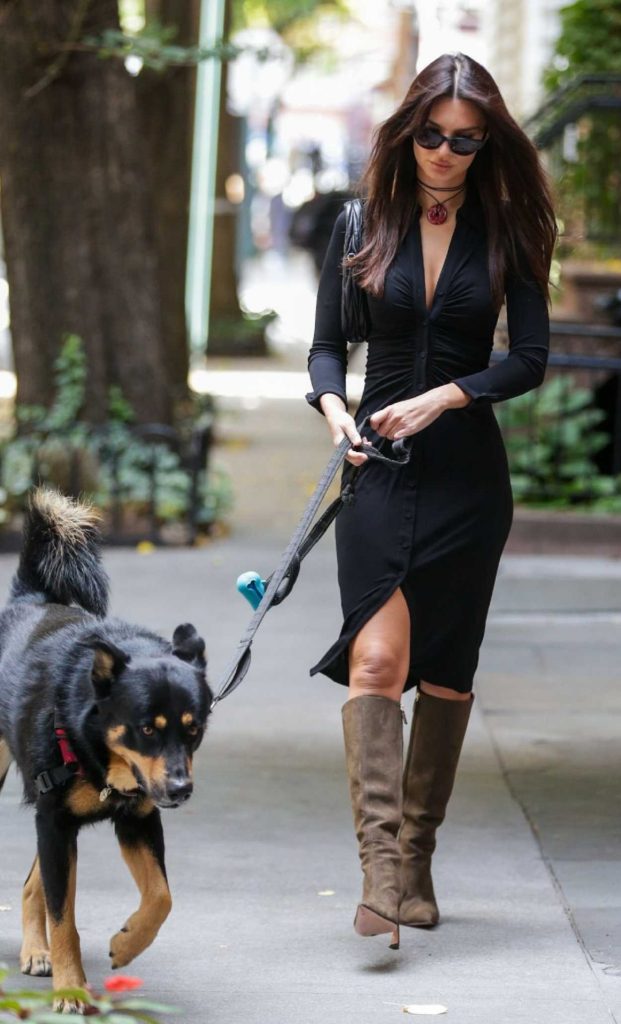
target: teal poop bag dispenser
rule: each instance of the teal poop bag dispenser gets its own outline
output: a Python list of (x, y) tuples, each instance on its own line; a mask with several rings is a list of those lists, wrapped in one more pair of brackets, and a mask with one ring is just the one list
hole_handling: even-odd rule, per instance
[(261, 601), (266, 589), (266, 581), (262, 579), (256, 571), (247, 571), (239, 576), (236, 583), (237, 589), (249, 602), (254, 610), (257, 608)]

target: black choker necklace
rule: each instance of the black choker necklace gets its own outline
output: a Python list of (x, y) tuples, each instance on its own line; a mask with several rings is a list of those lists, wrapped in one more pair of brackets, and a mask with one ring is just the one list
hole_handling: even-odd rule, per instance
[[(440, 225), (446, 222), (448, 215), (448, 211), (446, 205), (431, 192), (420, 179), (417, 179), (418, 186), (429, 196), (434, 200), (434, 205), (427, 210), (426, 215), (429, 222), (435, 225)], [(449, 192), (454, 193), (445, 200), (448, 202), (455, 198), (465, 190), (465, 181), (461, 186), (453, 187), (434, 187), (434, 192)]]

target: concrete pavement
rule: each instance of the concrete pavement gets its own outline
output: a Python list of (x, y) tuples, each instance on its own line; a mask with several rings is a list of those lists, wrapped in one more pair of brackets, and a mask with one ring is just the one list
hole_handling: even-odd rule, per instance
[[(218, 708), (198, 760), (196, 794), (187, 806), (165, 815), (170, 878), (175, 900), (173, 913), (155, 944), (130, 969), (144, 978), (148, 995), (183, 1007), (183, 1024), (248, 1022), (252, 1024), (357, 1024), (400, 1019), (402, 1004), (443, 1003), (455, 1024), (595, 1024), (621, 1018), (620, 851), (618, 625), (566, 613), (550, 628), (551, 614), (501, 606), (515, 565), (506, 562), (479, 674), (476, 705), (449, 820), (441, 831), (435, 878), (445, 920), (435, 932), (405, 931), (400, 952), (390, 952), (382, 938), (360, 940), (350, 927), (360, 884), (343, 767), (339, 713), (344, 693), (328, 681), (308, 679), (307, 668), (334, 636), (339, 614), (330, 541), (309, 558), (295, 592), (283, 606), (270, 612), (256, 640), (252, 668), (242, 688)], [(199, 551), (159, 551), (149, 557), (119, 550), (107, 553), (116, 613), (170, 633), (179, 620), (193, 619), (208, 639), (212, 680), (217, 680), (249, 615), (233, 586), (237, 573), (252, 566), (266, 572), (274, 564), (279, 547), (236, 537)], [(107, 940), (137, 900), (107, 826), (85, 831), (80, 844), (78, 918), (88, 976), (97, 985), (107, 973)], [(33, 854), (32, 813), (20, 808), (18, 780), (12, 773), (0, 803), (3, 842), (0, 905), (0, 960), (15, 965), (19, 944), (19, 891)], [(5, 556), (0, 563), (0, 586), (4, 593), (15, 561)], [(532, 592), (537, 593), (539, 581), (532, 565)]]
[[(165, 814), (169, 872), (175, 906), (158, 940), (129, 970), (145, 979), (145, 995), (180, 1006), (183, 1024), (373, 1024), (401, 1020), (404, 1004), (444, 1004), (453, 1024), (600, 1024), (621, 1019), (621, 798), (619, 794), (621, 699), (619, 682), (621, 563), (612, 559), (507, 558), (503, 561), (477, 682), (477, 697), (448, 823), (441, 830), (434, 877), (444, 921), (434, 932), (404, 929), (401, 951), (390, 952), (384, 938), (360, 940), (351, 928), (360, 882), (344, 769), (339, 714), (345, 691), (326, 680), (308, 677), (308, 668), (335, 638), (340, 622), (331, 535), (309, 557), (291, 598), (268, 615), (256, 639), (251, 670), (241, 688), (218, 708), (198, 756), (196, 793), (187, 806)], [(224, 407), (220, 430), (223, 443), (216, 460), (229, 465), (239, 491), (233, 534), (199, 550), (160, 550), (148, 556), (116, 549), (106, 553), (115, 613), (170, 634), (179, 621), (193, 620), (207, 639), (213, 683), (223, 670), (251, 612), (233, 588), (241, 570), (270, 571), (330, 451), (320, 418), (284, 399)], [(96, 986), (107, 976), (107, 940), (137, 903), (135, 891), (106, 825), (81, 835), (77, 915), (87, 973)], [(31, 812), (19, 807), (19, 783), (13, 772), (0, 799), (0, 961), (18, 964), (20, 889), (33, 855), (34, 832)], [(0, 558), (0, 593), (5, 594), (16, 560)]]

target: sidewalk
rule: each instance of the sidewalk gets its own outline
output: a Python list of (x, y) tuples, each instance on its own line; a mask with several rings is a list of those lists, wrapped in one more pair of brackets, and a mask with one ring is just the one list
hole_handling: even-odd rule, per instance
[[(184, 1007), (183, 1024), (266, 1024), (368, 1024), (399, 1019), (401, 1004), (442, 1003), (457, 1024), (602, 1024), (621, 1014), (619, 726), (621, 712), (614, 628), (563, 620), (550, 631), (538, 614), (530, 627), (527, 612), (493, 613), (477, 685), (477, 699), (449, 821), (442, 829), (435, 874), (444, 920), (436, 932), (404, 931), (401, 951), (390, 953), (383, 939), (360, 940), (350, 927), (360, 884), (343, 767), (339, 713), (344, 693), (328, 681), (308, 679), (307, 668), (333, 637), (339, 620), (330, 543), (325, 543), (309, 560), (291, 599), (268, 616), (256, 641), (252, 669), (241, 689), (218, 708), (198, 760), (196, 793), (188, 806), (165, 815), (169, 872), (176, 906), (158, 941), (130, 969), (145, 979), (148, 995)], [(194, 619), (208, 639), (212, 680), (217, 680), (249, 615), (233, 587), (236, 573), (254, 565), (262, 571), (274, 564), (278, 546), (233, 538), (198, 552), (160, 551), (148, 557), (113, 550), (107, 555), (116, 613), (151, 624), (169, 635), (179, 620)], [(108, 971), (106, 940), (137, 901), (110, 830), (103, 826), (83, 832), (80, 847), (78, 918), (88, 978), (99, 984)], [(0, 804), (3, 841), (1, 905), (12, 908), (1, 915), (0, 960), (14, 965), (19, 947), (19, 891), (32, 857), (34, 834), (31, 812), (19, 808), (18, 780), (11, 774)], [(0, 583), (4, 592), (14, 563), (6, 556), (0, 564)]]
[[(434, 932), (404, 929), (401, 951), (391, 952), (383, 938), (360, 940), (351, 928), (360, 882), (344, 769), (340, 720), (344, 691), (323, 678), (309, 679), (308, 668), (335, 638), (340, 622), (331, 534), (308, 558), (291, 598), (268, 615), (254, 643), (252, 668), (241, 688), (219, 706), (197, 759), (196, 793), (187, 806), (165, 814), (169, 875), (176, 905), (155, 944), (129, 970), (145, 979), (146, 995), (183, 1007), (182, 1024), (372, 1024), (403, 1020), (402, 1005), (443, 1003), (453, 1024), (602, 1024), (621, 1019), (621, 689), (619, 685), (621, 562), (603, 559), (506, 558), (503, 562), (476, 685), (477, 697), (449, 819), (440, 832), (434, 877), (444, 921)], [(216, 684), (251, 613), (234, 589), (236, 576), (247, 569), (270, 572), (331, 450), (321, 418), (286, 398), (227, 405), (220, 426), (225, 445), (215, 456), (233, 470), (239, 494), (232, 535), (198, 551), (161, 550), (147, 556), (115, 549), (106, 553), (115, 613), (170, 633), (180, 621), (193, 620), (207, 639), (211, 681)], [(85, 830), (80, 843), (78, 918), (87, 975), (96, 986), (108, 974), (107, 939), (136, 904), (136, 895), (109, 828)], [(12, 772), (0, 800), (2, 845), (0, 960), (17, 965), (20, 889), (33, 857), (34, 830), (31, 812), (19, 808), (19, 783)], [(0, 558), (0, 593), (5, 594), (16, 560)], [(410, 719), (411, 693), (404, 702)]]

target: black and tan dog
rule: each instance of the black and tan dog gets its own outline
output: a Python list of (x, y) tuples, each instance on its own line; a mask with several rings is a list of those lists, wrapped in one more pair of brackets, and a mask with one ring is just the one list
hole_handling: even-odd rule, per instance
[[(140, 891), (140, 906), (109, 942), (112, 967), (125, 966), (151, 943), (172, 907), (164, 863), (164, 844), (159, 807), (176, 807), (192, 794), (192, 756), (203, 736), (211, 699), (205, 676), (205, 644), (190, 624), (177, 627), (171, 644), (150, 631), (107, 616), (108, 581), (100, 562), (96, 512), (49, 490), (38, 490), (32, 498), (25, 525), (23, 549), (7, 607), (0, 616), (0, 788), (13, 758), (23, 776), (25, 801), (36, 806), (38, 854), (24, 887), (21, 970), (28, 975), (53, 975), (54, 988), (82, 986), (85, 981), (74, 915), (77, 833), (81, 826), (108, 818), (113, 822), (124, 858)], [(68, 1013), (80, 1008), (67, 999), (58, 1008)]]

